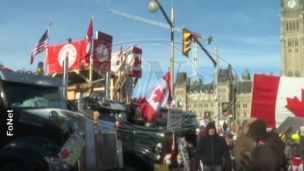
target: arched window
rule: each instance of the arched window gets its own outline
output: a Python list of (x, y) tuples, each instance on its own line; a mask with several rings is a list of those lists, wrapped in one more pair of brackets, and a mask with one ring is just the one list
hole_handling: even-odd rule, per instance
[(296, 37), (295, 42), (295, 46), (298, 46), (298, 39)]
[(296, 71), (295, 74), (296, 77), (300, 77), (300, 72), (298, 71)]
[(289, 78), (290, 77), (294, 75), (293, 74), (290, 70), (288, 73)]

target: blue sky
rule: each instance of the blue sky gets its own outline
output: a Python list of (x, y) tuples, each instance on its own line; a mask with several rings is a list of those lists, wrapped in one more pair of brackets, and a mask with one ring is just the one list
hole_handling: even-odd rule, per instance
[[(49, 23), (54, 22), (49, 32), (50, 44), (65, 43), (70, 36), (73, 40), (84, 39), (90, 18), (94, 15), (94, 31), (99, 30), (114, 36), (113, 51), (118, 51), (121, 45), (125, 47), (130, 47), (134, 41), (139, 42), (138, 47), (142, 48), (144, 61), (143, 68), (144, 75), (139, 84), (135, 93), (139, 94), (143, 91), (142, 87), (151, 87), (169, 67), (170, 47), (169, 48), (170, 30), (128, 19), (109, 13), (109, 9), (112, 9), (164, 23), (167, 23), (161, 12), (151, 13), (148, 9), (149, 0), (51, 0), (34, 0), (30, 2), (22, 0), (0, 0), (0, 58), (4, 65), (16, 70), (23, 68), (34, 71), (38, 62), (45, 60), (45, 52), (36, 56), (34, 64), (30, 65), (30, 54)], [(219, 0), (191, 0), (187, 1), (175, 0), (175, 26), (180, 27), (186, 26), (190, 30), (199, 32), (204, 36), (212, 36), (216, 39), (209, 46), (204, 40), (200, 40), (207, 49), (213, 53), (216, 46), (218, 46), (221, 66), (226, 67), (229, 62), (239, 76), (247, 67), (251, 73), (272, 73), (279, 75), (281, 67), (280, 38), (280, 1), (251, 1), (231, 0), (227, 1)], [(211, 62), (202, 51), (198, 49), (198, 68), (199, 76), (205, 82), (212, 81), (213, 66)], [(192, 75), (192, 52), (189, 59), (182, 56), (180, 51), (181, 47), (181, 33), (176, 31), (175, 36), (176, 45), (175, 60), (183, 64), (181, 68), (176, 65), (180, 70)], [(159, 0), (170, 17), (171, 0)], [(156, 43), (160, 40), (165, 43)]]

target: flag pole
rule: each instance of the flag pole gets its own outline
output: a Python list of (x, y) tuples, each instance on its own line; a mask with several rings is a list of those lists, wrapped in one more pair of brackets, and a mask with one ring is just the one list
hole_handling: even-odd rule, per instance
[[(93, 49), (94, 47), (93, 42), (94, 44), (93, 37), (93, 31), (92, 32), (92, 36), (90, 40), (91, 40), (90, 45), (90, 62), (89, 73), (90, 71), (89, 75), (89, 79), (90, 85), (93, 81), (93, 54), (94, 50)], [(92, 30), (93, 30), (94, 24), (94, 18), (93, 16), (91, 17), (92, 23)]]
[[(48, 49), (47, 47), (46, 52), (46, 54), (44, 68), (45, 66), (44, 74), (45, 72), (46, 70), (47, 72), (47, 64), (45, 63), (47, 63)], [(52, 23), (51, 21), (47, 28), (47, 30), (48, 42), (50, 40), (49, 37), (49, 31), (52, 24)]]

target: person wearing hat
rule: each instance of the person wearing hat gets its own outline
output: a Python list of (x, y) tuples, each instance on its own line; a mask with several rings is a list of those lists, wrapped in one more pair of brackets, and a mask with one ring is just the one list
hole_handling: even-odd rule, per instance
[(274, 132), (267, 132), (267, 123), (263, 120), (259, 119), (250, 124), (249, 133), (254, 140), (256, 144), (251, 154), (250, 153), (246, 154), (245, 153), (241, 153), (242, 160), (241, 161), (242, 166), (245, 166), (245, 170), (260, 171), (278, 171), (287, 169), (286, 166), (287, 162), (286, 157), (284, 153), (285, 149), (285, 144), (280, 138), (278, 134)]
[(240, 134), (236, 141), (234, 149), (235, 164), (236, 162), (237, 166), (242, 167), (237, 169), (239, 170), (244, 167), (241, 164), (242, 157), (241, 154), (246, 151), (250, 153), (250, 155), (254, 147), (255, 142), (253, 138), (248, 134), (249, 132), (250, 126), (253, 122), (257, 120), (256, 118), (251, 118), (249, 119), (244, 121), (242, 125), (241, 133)]
[(206, 129), (206, 135), (200, 138), (197, 145), (196, 154), (196, 171), (198, 167), (201, 160), (203, 164), (203, 171), (222, 171), (224, 165), (225, 163), (226, 169), (225, 167), (226, 171), (231, 171), (231, 160), (229, 150), (229, 148), (224, 138), (218, 135), (216, 129), (215, 122), (211, 122), (207, 124)]

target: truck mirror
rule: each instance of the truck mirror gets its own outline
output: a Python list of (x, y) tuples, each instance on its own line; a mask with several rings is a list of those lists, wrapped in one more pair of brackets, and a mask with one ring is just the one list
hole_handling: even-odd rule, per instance
[(97, 125), (99, 121), (99, 119), (100, 113), (98, 111), (94, 111), (93, 115), (94, 119), (94, 125)]

